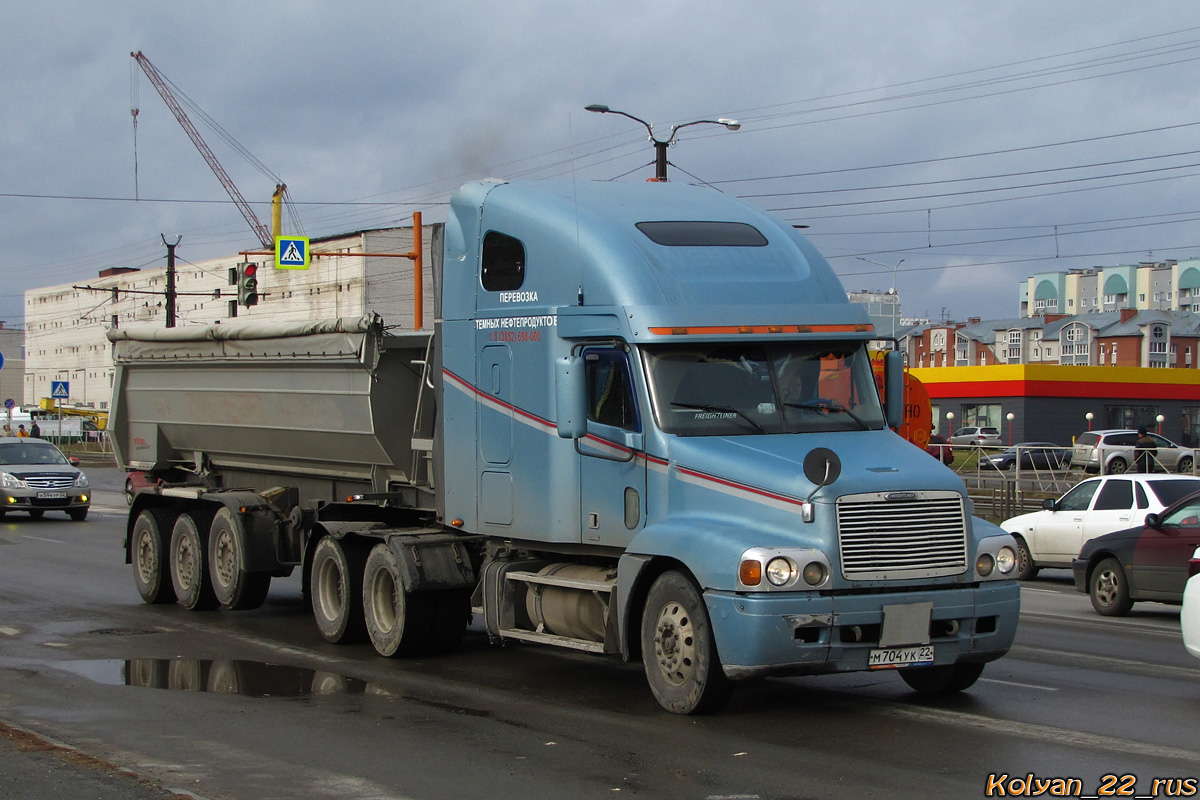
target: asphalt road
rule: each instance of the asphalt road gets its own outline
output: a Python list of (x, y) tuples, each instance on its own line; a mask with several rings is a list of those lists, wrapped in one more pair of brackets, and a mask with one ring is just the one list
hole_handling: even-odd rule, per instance
[[(90, 470), (97, 500), (88, 521), (76, 524), (57, 514), (36, 522), (14, 515), (0, 523), (0, 721), (68, 746), (97, 765), (78, 773), (129, 782), (130, 791), (184, 792), (206, 798), (314, 798), (607, 797), (635, 795), (657, 798), (961, 798), (1012, 795), (1026, 777), (1080, 780), (1076, 796), (1126, 788), (1150, 797), (1155, 779), (1196, 779), (1200, 664), (1182, 649), (1177, 608), (1140, 603), (1128, 619), (1100, 618), (1061, 570), (1023, 587), (1023, 615), (1016, 648), (962, 696), (939, 700), (920, 699), (891, 672), (762, 681), (742, 686), (723, 714), (682, 718), (659, 710), (637, 665), (539, 646), (493, 647), (475, 625), (458, 654), (419, 660), (382, 660), (367, 645), (335, 646), (322, 641), (301, 601), (299, 576), (275, 582), (265, 607), (252, 612), (193, 612), (140, 603), (121, 547), (125, 507), (116, 470)], [(49, 756), (0, 743), (0, 793), (4, 793), (6, 765)], [(39, 797), (94, 795), (48, 792)]]

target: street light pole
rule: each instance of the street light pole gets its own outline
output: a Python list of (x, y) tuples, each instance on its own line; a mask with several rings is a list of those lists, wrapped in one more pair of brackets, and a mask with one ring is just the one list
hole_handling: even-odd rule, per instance
[(895, 338), (897, 329), (898, 305), (898, 301), (897, 282), (896, 278), (898, 267), (906, 260), (902, 258), (893, 266), (887, 264), (862, 257), (855, 257), (859, 260), (887, 268), (892, 269), (893, 279), (891, 293), (896, 301), (893, 305), (891, 316), (892, 338)]
[(716, 124), (721, 125), (732, 131), (740, 129), (740, 123), (735, 120), (724, 118), (720, 118), (716, 120), (697, 120), (672, 126), (670, 136), (666, 139), (659, 139), (654, 136), (653, 127), (646, 121), (625, 112), (612, 109), (602, 103), (586, 106), (585, 110), (595, 113), (611, 113), (626, 117), (645, 126), (648, 132), (649, 139), (655, 149), (655, 182), (667, 182), (667, 148), (676, 142), (677, 133), (680, 129), (697, 124)]

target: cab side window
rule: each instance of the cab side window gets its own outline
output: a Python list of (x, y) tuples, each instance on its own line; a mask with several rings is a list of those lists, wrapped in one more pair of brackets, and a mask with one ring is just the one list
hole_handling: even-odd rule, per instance
[(583, 351), (587, 394), (587, 416), (590, 421), (634, 431), (640, 430), (640, 426), (630, 367), (626, 354), (621, 350), (610, 348), (590, 348)]
[(518, 239), (496, 231), (489, 231), (484, 238), (482, 252), (480, 281), (486, 291), (514, 291), (522, 286), (525, 274), (526, 255), (523, 243)]

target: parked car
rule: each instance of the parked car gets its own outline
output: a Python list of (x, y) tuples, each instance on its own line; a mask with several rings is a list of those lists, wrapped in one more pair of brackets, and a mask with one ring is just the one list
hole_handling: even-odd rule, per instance
[(925, 449), (931, 455), (940, 460), (947, 465), (951, 464), (954, 459), (954, 452), (947, 439), (939, 434), (931, 434), (927, 445)]
[(1104, 616), (1121, 616), (1127, 614), (1134, 602), (1144, 600), (1180, 604), (1188, 577), (1189, 559), (1200, 545), (1200, 491), (1178, 501), (1161, 513), (1148, 513), (1143, 525), (1100, 536), (1087, 543), (1072, 564), (1076, 590), (1089, 594), (1094, 609)]
[(954, 431), (950, 438), (951, 444), (980, 445), (997, 445), (1000, 441), (1000, 433), (997, 428), (991, 427), (967, 426)]
[(1012, 469), (1020, 456), (1020, 469), (1057, 470), (1064, 469), (1070, 462), (1071, 450), (1049, 442), (1026, 442), (1014, 445), (1002, 451), (983, 456), (979, 460), (979, 467), (1003, 470)]
[(1191, 556), (1188, 571), (1189, 577), (1185, 586), (1181, 612), (1181, 627), (1185, 648), (1192, 655), (1200, 659), (1200, 547)]
[(0, 437), (0, 518), (13, 511), (28, 513), (34, 519), (41, 518), (47, 510), (65, 511), (73, 520), (81, 521), (86, 518), (90, 505), (90, 488), (85, 474), (77, 468), (78, 460), (66, 458), (51, 442), (40, 439), (9, 437)]
[(1089, 478), (1076, 485), (1057, 500), (1046, 500), (1042, 511), (1020, 515), (1004, 521), (1001, 527), (1016, 538), (1018, 563), (1015, 577), (1020, 580), (1032, 579), (1042, 567), (1069, 568), (1086, 543), (1098, 536), (1143, 524), (1147, 513), (1160, 512), (1181, 498), (1200, 491), (1200, 477), (1172, 475), (1129, 475)]
[[(1134, 468), (1135, 446), (1140, 434), (1136, 430), (1120, 429), (1089, 431), (1076, 436), (1071, 458), (1071, 467), (1082, 467), (1088, 472), (1100, 472), (1104, 474), (1121, 474)], [(1156, 464), (1153, 471), (1174, 471), (1191, 474), (1195, 461), (1196, 451), (1177, 444), (1159, 435), (1150, 433), (1158, 450), (1155, 455)]]

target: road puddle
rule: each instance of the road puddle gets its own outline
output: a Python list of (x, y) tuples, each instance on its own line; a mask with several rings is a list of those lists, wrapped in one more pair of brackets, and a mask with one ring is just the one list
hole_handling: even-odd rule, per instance
[(369, 685), (364, 681), (330, 672), (263, 662), (232, 659), (145, 659), (65, 661), (61, 666), (99, 683), (192, 692), (217, 692), (252, 697), (301, 698), (342, 694), (363, 694)]

